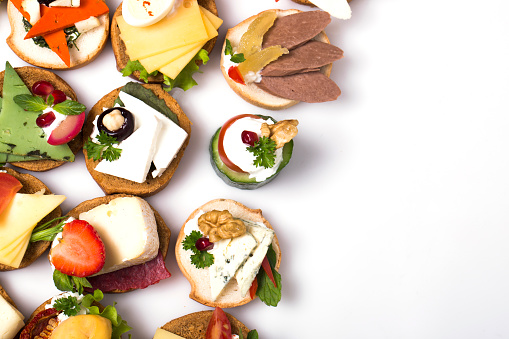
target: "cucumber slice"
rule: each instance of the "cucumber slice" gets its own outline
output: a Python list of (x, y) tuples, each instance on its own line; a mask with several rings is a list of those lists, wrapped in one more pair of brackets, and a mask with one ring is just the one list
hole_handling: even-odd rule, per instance
[(227, 184), (235, 188), (250, 190), (258, 188), (272, 181), (289, 162), (292, 155), (293, 147), (293, 140), (292, 140), (284, 145), (282, 154), (283, 158), (276, 172), (271, 176), (265, 180), (258, 183), (255, 178), (249, 178), (249, 174), (245, 173), (240, 173), (232, 170), (223, 163), (218, 152), (218, 143), (220, 128), (219, 128), (211, 139), (210, 147), (209, 148), (211, 164), (217, 175)]

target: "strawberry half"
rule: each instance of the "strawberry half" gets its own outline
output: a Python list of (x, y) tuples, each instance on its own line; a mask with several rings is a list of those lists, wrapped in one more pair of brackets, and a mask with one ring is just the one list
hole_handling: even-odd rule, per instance
[(105, 247), (96, 230), (87, 222), (83, 220), (74, 220), (64, 225), (62, 234), (62, 238), (58, 244), (52, 248), (50, 254), (52, 263), (57, 270), (67, 275), (78, 277), (87, 277), (100, 271), (104, 265), (105, 261)]

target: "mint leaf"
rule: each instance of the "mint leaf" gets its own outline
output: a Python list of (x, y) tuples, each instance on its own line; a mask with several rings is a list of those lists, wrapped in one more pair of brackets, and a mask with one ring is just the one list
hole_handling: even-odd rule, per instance
[(260, 167), (271, 168), (275, 165), (275, 160), (276, 142), (269, 138), (264, 136), (264, 137), (259, 138), (259, 140), (255, 142), (253, 146), (248, 146), (247, 149), (250, 152), (256, 157), (253, 163), (256, 167)]
[(274, 285), (263, 269), (260, 269), (257, 275), (258, 283), (258, 288), (256, 294), (260, 299), (264, 303), (269, 306), (276, 306), (281, 299), (281, 276), (275, 269), (275, 265), (277, 261), (277, 256), (271, 245), (270, 245), (267, 253), (267, 257), (269, 261), (274, 278), (276, 282), (277, 287), (274, 287)]
[(26, 111), (33, 111), (35, 112), (42, 111), (48, 107), (48, 106), (41, 97), (35, 96), (28, 94), (21, 94), (20, 95), (16, 95), (13, 99), (16, 104)]
[(169, 87), (164, 88), (167, 92), (177, 87), (181, 88), (185, 91), (198, 84), (192, 77), (194, 73), (199, 72), (199, 68), (198, 63), (206, 64), (209, 59), (208, 52), (202, 48), (196, 55), (184, 68), (177, 76), (174, 80), (164, 75), (164, 84)]
[(53, 106), (54, 110), (61, 114), (68, 115), (76, 115), (80, 114), (86, 110), (86, 106), (82, 104), (75, 101), (70, 100), (66, 100)]
[(151, 76), (155, 76), (159, 73), (158, 72), (157, 70), (151, 73), (149, 73), (139, 61), (140, 60), (129, 60), (126, 65), (121, 71), (122, 75), (125, 76), (130, 76), (133, 72), (138, 71), (140, 72), (139, 78), (146, 83), (148, 83), (148, 77)]

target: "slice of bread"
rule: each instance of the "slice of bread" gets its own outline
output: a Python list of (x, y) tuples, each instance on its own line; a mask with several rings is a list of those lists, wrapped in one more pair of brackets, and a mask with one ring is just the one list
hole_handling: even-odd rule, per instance
[[(189, 252), (182, 248), (182, 242), (186, 236), (184, 228), (187, 222), (204, 212), (215, 210), (221, 211), (227, 210), (236, 218), (243, 219), (249, 221), (262, 223), (268, 228), (273, 229), (270, 223), (264, 218), (260, 209), (251, 209), (236, 201), (227, 199), (216, 199), (205, 204), (194, 211), (185, 222), (181, 229), (176, 242), (175, 253), (178, 265), (184, 275), (191, 285), (191, 291), (189, 297), (207, 306), (224, 308), (228, 308), (243, 305), (253, 300), (248, 293), (245, 297), (242, 297), (239, 287), (235, 279), (231, 279), (219, 296), (214, 302), (211, 299), (209, 275), (208, 269), (198, 269), (191, 263), (190, 259)], [(281, 262), (281, 252), (276, 234), (273, 236), (272, 246), (277, 256), (276, 270), (278, 270)]]
[[(177, 155), (165, 171), (159, 177), (153, 178), (150, 175), (145, 182), (139, 183), (96, 171), (95, 168), (99, 162), (92, 159), (88, 159), (87, 151), (83, 150), (85, 155), (86, 165), (88, 170), (94, 179), (106, 194), (123, 193), (146, 197), (154, 194), (166, 187), (174, 173), (183, 155), (191, 134), (191, 123), (174, 98), (159, 85), (155, 84), (144, 84), (143, 86), (151, 90), (156, 94), (158, 98), (163, 99), (172, 112), (176, 114), (181, 128), (187, 132), (188, 136)], [(93, 130), (93, 122), (95, 118), (103, 112), (103, 108), (110, 108), (114, 106), (114, 101), (118, 96), (121, 88), (117, 88), (106, 95), (95, 104), (88, 114), (83, 129), (83, 142), (87, 141)]]
[(9, 296), (5, 290), (2, 286), (1, 284), (0, 286), (0, 296), (2, 297), (10, 304), (14, 307), (17, 308), (16, 304), (14, 302)]
[[(114, 195), (109, 195), (88, 200), (83, 202), (68, 212), (66, 215), (77, 219), (79, 217), (80, 213), (88, 211), (100, 205), (109, 203), (112, 200), (121, 197), (128, 197), (132, 195), (120, 194), (116, 194)], [(151, 206), (153, 211), (157, 226), (157, 231), (159, 238), (159, 250), (165, 259), (168, 251), (171, 233), (160, 214)], [(128, 290), (114, 290), (107, 293), (121, 293), (128, 292)]]
[[(117, 8), (112, 18), (111, 31), (111, 42), (117, 65), (118, 72), (127, 66), (127, 64), (130, 59), (126, 51), (126, 47), (120, 36), (120, 30), (117, 24), (117, 17), (122, 15), (122, 2)], [(198, 0), (198, 4), (217, 16), (218, 14), (217, 8), (214, 0)], [(148, 83), (162, 83), (164, 80), (163, 76), (160, 72), (157, 76), (152, 76), (148, 77)], [(210, 54), (217, 40), (217, 36), (206, 43), (203, 48)], [(140, 73), (139, 71), (135, 71), (130, 77), (136, 80), (141, 81), (139, 77)]]
[[(12, 169), (5, 167), (0, 167), (0, 169), (5, 171), (20, 181), (23, 186), (17, 193), (32, 194), (44, 190), (46, 194), (52, 194), (48, 187), (38, 179), (32, 175), (19, 173)], [(39, 241), (34, 243), (30, 242), (18, 269), (7, 265), (0, 264), (0, 271), (7, 271), (24, 268), (30, 265), (48, 249), (50, 245), (50, 241)], [(62, 212), (60, 207), (57, 207), (37, 224), (40, 225), (45, 223), (53, 219), (61, 216)]]
[[(298, 103), (299, 101), (282, 98), (271, 94), (261, 89), (253, 83), (249, 83), (246, 85), (240, 84), (231, 79), (225, 66), (224, 59), (225, 54), (224, 51), (226, 44), (226, 39), (229, 40), (233, 48), (237, 47), (243, 34), (247, 31), (249, 24), (262, 13), (260, 13), (243, 21), (234, 27), (229, 29), (226, 34), (226, 38), (222, 48), (220, 65), (223, 75), (231, 89), (233, 90), (246, 101), (256, 106), (272, 110), (280, 110), (288, 108)], [(270, 11), (275, 11), (278, 17), (286, 16), (300, 12), (299, 10), (293, 9), (286, 10), (272, 9)], [(323, 30), (314, 40), (331, 43)], [(332, 64), (328, 64), (320, 69), (322, 73), (329, 77), (332, 69)]]
[(69, 67), (60, 59), (58, 55), (48, 48), (44, 48), (37, 45), (30, 39), (25, 40), (24, 38), (27, 33), (24, 27), (22, 19), (22, 15), (13, 4), (9, 1), (7, 5), (7, 11), (11, 28), (11, 32), (6, 41), (9, 46), (18, 57), (30, 64), (41, 67), (59, 70), (67, 70), (81, 67), (87, 64), (96, 58), (103, 49), (106, 44), (109, 33), (109, 14), (105, 14), (98, 17), (102, 25), (84, 33), (76, 40), (76, 45), (69, 49), (70, 55), (70, 65)]
[[(204, 339), (213, 311), (202, 311), (185, 315), (175, 319), (167, 323), (160, 328), (185, 338)], [(239, 334), (241, 329), (244, 338), (246, 338), (249, 330), (244, 324), (230, 314), (225, 312), (231, 326), (232, 334)]]
[[(63, 91), (70, 98), (75, 101), (78, 101), (76, 94), (69, 84), (60, 77), (51, 71), (29, 66), (15, 68), (17, 73), (30, 90), (36, 81), (44, 80), (50, 82), (55, 89)], [(12, 162), (11, 165), (31, 171), (39, 172), (53, 169), (67, 163), (66, 161), (60, 161), (41, 159), (41, 160), (18, 162)], [(83, 143), (81, 132), (75, 138), (68, 143), (71, 150), (75, 155), (77, 153), (82, 149)], [(3, 90), (5, 70), (0, 73), (0, 94)]]

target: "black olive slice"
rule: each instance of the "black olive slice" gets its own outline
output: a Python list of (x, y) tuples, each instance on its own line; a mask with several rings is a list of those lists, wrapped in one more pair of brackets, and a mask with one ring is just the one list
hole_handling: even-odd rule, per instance
[[(103, 131), (107, 134), (115, 138), (118, 142), (124, 140), (132, 134), (134, 130), (134, 117), (131, 112), (126, 109), (122, 107), (114, 107), (104, 111), (98, 118), (97, 123), (97, 127), (99, 131)], [(118, 110), (124, 118), (124, 122), (122, 126), (118, 129), (114, 131), (112, 131), (105, 127), (103, 123), (103, 118), (108, 114), (114, 111), (114, 110)]]

